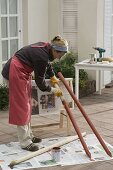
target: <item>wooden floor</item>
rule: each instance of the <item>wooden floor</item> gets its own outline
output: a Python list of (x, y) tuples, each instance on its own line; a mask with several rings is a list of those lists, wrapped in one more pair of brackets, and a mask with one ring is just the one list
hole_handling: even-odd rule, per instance
[[(87, 114), (88, 114), (93, 123), (98, 131), (105, 140), (112, 145), (113, 145), (113, 87), (111, 88), (106, 88), (102, 90), (102, 95), (100, 95), (94, 94), (80, 99), (80, 101)], [(41, 125), (40, 128), (33, 128), (33, 131), (35, 135), (41, 138), (55, 137), (60, 136), (67, 136), (66, 126), (66, 118), (64, 118), (64, 128), (59, 128), (59, 126), (58, 125), (54, 126), (42, 127), (42, 125), (44, 125), (58, 123), (59, 123), (60, 116), (59, 118), (60, 113), (56, 114), (44, 115), (37, 116), (39, 115), (33, 115), (32, 118), (32, 124), (33, 126), (37, 125)], [(12, 141), (17, 141), (17, 139), (16, 126), (9, 125), (8, 122), (8, 111), (1, 111), (0, 114), (0, 143), (8, 143)], [(88, 164), (71, 166), (67, 166), (63, 167), (59, 166), (54, 167), (42, 168), (37, 168), (37, 170), (66, 170), (112, 170), (113, 168), (113, 161), (102, 161), (104, 162), (99, 162)], [(85, 132), (88, 134), (93, 132), (91, 130), (80, 112), (76, 106), (75, 108), (74, 115), (77, 122), (81, 130), (81, 132)], [(76, 134), (72, 126), (70, 135), (71, 134), (72, 135)]]

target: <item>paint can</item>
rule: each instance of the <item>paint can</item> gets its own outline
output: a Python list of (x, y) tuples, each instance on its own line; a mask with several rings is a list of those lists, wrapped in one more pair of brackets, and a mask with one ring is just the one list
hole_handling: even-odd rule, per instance
[(60, 147), (54, 147), (52, 150), (52, 159), (56, 161), (57, 162), (61, 161), (60, 160)]

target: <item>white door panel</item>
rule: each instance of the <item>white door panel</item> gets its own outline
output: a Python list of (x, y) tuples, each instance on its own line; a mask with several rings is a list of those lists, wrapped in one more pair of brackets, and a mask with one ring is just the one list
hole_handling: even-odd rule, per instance
[[(104, 13), (105, 14), (104, 21), (104, 47), (106, 50), (106, 51), (104, 56), (112, 56), (112, 35), (111, 37), (112, 33), (112, 0), (105, 0)], [(103, 75), (104, 79), (103, 77), (103, 85), (105, 85), (111, 82), (111, 77), (112, 79), (111, 72), (109, 71), (105, 71)]]
[(15, 52), (20, 48), (20, 31), (19, 33), (20, 27), (20, 19), (21, 13), (20, 8), (21, 0), (1, 0), (0, 3), (0, 19), (1, 23), (0, 34), (0, 42), (1, 40), (0, 46), (2, 59), (3, 63), (9, 59), (14, 53)]
[(21, 7), (22, 1), (20, 0), (0, 0), (0, 34), (0, 72), (3, 66), (10, 57), (12, 57), (16, 51), (20, 48), (21, 44), (20, 42), (22, 42), (21, 37), (22, 37), (21, 34), (23, 32), (19, 31), (21, 30), (20, 21), (21, 23)]

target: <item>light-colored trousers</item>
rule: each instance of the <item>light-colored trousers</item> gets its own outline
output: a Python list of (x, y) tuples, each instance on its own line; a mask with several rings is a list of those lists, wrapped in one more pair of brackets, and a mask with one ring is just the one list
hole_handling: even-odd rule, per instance
[(17, 129), (18, 139), (21, 147), (23, 148), (27, 146), (32, 143), (32, 138), (34, 137), (31, 129), (30, 123), (27, 125), (21, 126), (17, 126)]
[[(22, 126), (17, 126), (17, 133), (19, 142), (21, 147), (23, 148), (27, 146), (32, 143), (32, 138), (34, 137), (31, 129), (30, 122), (29, 124)], [(9, 88), (9, 81), (5, 79), (4, 80), (4, 81), (7, 85)]]

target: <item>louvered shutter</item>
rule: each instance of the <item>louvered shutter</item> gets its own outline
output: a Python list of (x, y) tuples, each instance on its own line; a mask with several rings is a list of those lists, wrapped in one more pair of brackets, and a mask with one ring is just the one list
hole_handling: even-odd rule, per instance
[(112, 50), (111, 54), (112, 52), (112, 58), (113, 56), (113, 0), (112, 1), (112, 41), (111, 46)]
[[(105, 56), (111, 56), (112, 54), (112, 2), (113, 0), (105, 0), (104, 7), (104, 16), (105, 14), (104, 19), (104, 48), (106, 49)], [(111, 82), (112, 76), (111, 77), (111, 72), (109, 71), (104, 71), (104, 80), (103, 84), (105, 85)]]
[(77, 12), (78, 8), (77, 10), (78, 4), (78, 0), (63, 0), (62, 11), (63, 22), (62, 27), (63, 36), (68, 40), (70, 48), (75, 49), (73, 50), (77, 51), (77, 45), (78, 41), (77, 40), (77, 34), (78, 28), (77, 24), (78, 10)]
[(105, 7), (104, 8), (105, 10), (104, 15), (105, 13), (104, 22), (104, 47), (106, 50), (105, 56), (106, 55), (107, 56), (111, 56), (112, 52), (112, 0), (105, 0)]

